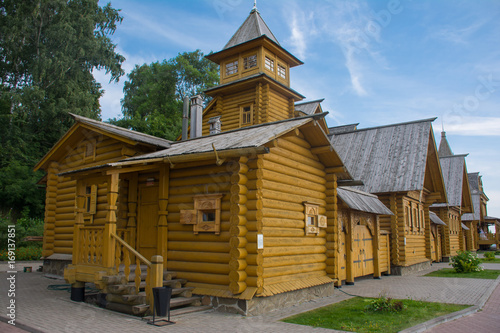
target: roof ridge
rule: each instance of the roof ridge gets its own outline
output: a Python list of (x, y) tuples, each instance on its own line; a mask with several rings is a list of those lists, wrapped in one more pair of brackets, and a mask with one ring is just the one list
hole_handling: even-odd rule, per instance
[(349, 131), (341, 133), (335, 134), (333, 135), (342, 135), (351, 133), (377, 129), (406, 125), (419, 123), (428, 122), (432, 122), (438, 118), (436, 117), (432, 117), (434, 118), (429, 118), (418, 120), (406, 122), (392, 124), (379, 126), (365, 128), (353, 130), (354, 131)]
[(464, 158), (470, 154), (468, 153), (464, 153), (466, 154), (458, 154), (445, 156), (441, 156), (439, 157), (440, 159), (443, 158), (447, 158), (462, 157)]
[(85, 121), (111, 127), (120, 130), (136, 134), (142, 136), (156, 139), (158, 140), (162, 140), (170, 144), (175, 142), (176, 141), (172, 141), (162, 138), (158, 137), (148, 134), (133, 130), (125, 128), (108, 123), (85, 117), (80, 115), (74, 114), (69, 112), (70, 115), (77, 121), (79, 121), (78, 118), (82, 119)]
[(320, 103), (324, 101), (325, 99), (326, 98), (321, 98), (323, 99), (320, 99), (309, 101), (297, 103), (294, 104), (295, 106), (307, 104), (314, 103), (318, 103), (318, 102)]

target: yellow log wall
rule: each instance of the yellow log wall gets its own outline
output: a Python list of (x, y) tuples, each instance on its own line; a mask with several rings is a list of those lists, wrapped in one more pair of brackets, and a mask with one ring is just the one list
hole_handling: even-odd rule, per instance
[[(177, 277), (187, 279), (192, 286), (202, 286), (206, 288), (219, 289), (222, 285), (228, 288), (230, 279), (229, 277), (230, 269), (229, 263), (231, 250), (230, 246), (231, 230), (231, 179), (233, 162), (218, 166), (213, 162), (186, 167), (181, 164), (176, 164), (174, 168), (170, 170), (169, 199), (167, 209), (169, 213), (167, 217), (168, 222), (167, 269), (178, 272)], [(192, 225), (180, 224), (180, 210), (194, 210), (194, 196), (202, 194), (218, 194), (223, 194), (221, 201), (221, 212), (220, 235), (210, 232), (201, 232), (195, 236)]]
[[(286, 284), (294, 279), (294, 274), (307, 272), (309, 277), (324, 277), (326, 273), (326, 229), (320, 229), (319, 235), (305, 235), (304, 209), (303, 202), (307, 201), (319, 204), (319, 214), (326, 214), (326, 175), (323, 167), (316, 156), (312, 154), (306, 141), (302, 138), (296, 144), (297, 138), (278, 138), (276, 147), (272, 147), (269, 154), (265, 154), (253, 165), (257, 171), (262, 171), (262, 232), (264, 236), (263, 267), (262, 273), (264, 289), (275, 284), (284, 283), (279, 287), (273, 286), (273, 291), (286, 290)], [(312, 168), (315, 172), (306, 172)]]

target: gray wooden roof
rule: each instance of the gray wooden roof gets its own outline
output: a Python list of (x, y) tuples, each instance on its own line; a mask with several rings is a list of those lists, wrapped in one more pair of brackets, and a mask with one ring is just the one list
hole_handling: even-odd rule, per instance
[(393, 213), (379, 200), (377, 196), (372, 194), (361, 191), (348, 187), (338, 187), (337, 190), (338, 197), (350, 208), (354, 210), (382, 215), (393, 215)]
[(440, 162), (443, 176), (447, 193), (448, 205), (451, 206), (460, 207), (462, 203), (464, 175), (465, 161), (465, 155), (455, 155), (451, 156), (440, 157)]
[(436, 118), (422, 120), (385, 126), (363, 129), (331, 135), (331, 141), (339, 155), (355, 180), (360, 179), (365, 185), (357, 188), (366, 192), (375, 193), (409, 191), (423, 189), (430, 134), (432, 130), (432, 123)]
[(227, 49), (232, 47), (246, 42), (260, 37), (264, 35), (279, 45), (278, 41), (260, 15), (257, 9), (254, 8), (244, 22), (239, 28), (229, 41), (224, 47), (223, 50)]
[(432, 223), (439, 225), (446, 225), (446, 223), (439, 218), (435, 212), (429, 211), (429, 216)]
[(70, 113), (70, 114), (77, 122), (101, 129), (106, 132), (116, 135), (121, 136), (128, 139), (142, 143), (155, 146), (162, 148), (168, 148), (172, 142), (168, 140), (149, 135), (135, 131), (116, 126), (99, 121), (91, 119), (85, 117)]
[(324, 99), (318, 99), (320, 100), (308, 101), (310, 102), (296, 103), (295, 106), (295, 110), (303, 113), (307, 115), (309, 115), (314, 114), (320, 105), (320, 103), (324, 101)]
[(441, 139), (439, 147), (438, 152), (439, 157), (442, 157), (454, 155), (448, 142), (446, 138), (446, 132), (442, 131), (441, 134)]
[(465, 230), (471, 230), (463, 223), (461, 223), (462, 228)]
[[(140, 160), (144, 160), (181, 155), (194, 154), (213, 151), (212, 143), (218, 152), (220, 151), (245, 148), (259, 147), (284, 134), (309, 122), (313, 121), (313, 115), (304, 117), (245, 127), (234, 130), (221, 133), (192, 139), (184, 141), (173, 142), (170, 148), (163, 150), (126, 159), (122, 162)], [(314, 117), (318, 117), (322, 118), (326, 114), (316, 114)]]
[(473, 208), (474, 209), (473, 213), (469, 213), (463, 214), (461, 219), (464, 221), (480, 221), (480, 208), (481, 192), (479, 188), (479, 171), (474, 173), (468, 173), (468, 177), (469, 185), (471, 193)]
[(358, 127), (359, 123), (354, 123), (356, 124), (351, 124), (333, 127), (330, 127), (329, 130), (329, 135), (338, 134), (349, 132), (351, 132), (357, 130), (357, 125)]

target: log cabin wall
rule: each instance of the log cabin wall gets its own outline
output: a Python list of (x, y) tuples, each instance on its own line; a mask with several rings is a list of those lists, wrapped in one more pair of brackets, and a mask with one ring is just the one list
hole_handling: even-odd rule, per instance
[(319, 161), (318, 157), (311, 153), (310, 146), (301, 133), (296, 136), (283, 137), (275, 140), (275, 146), (270, 149), (270, 153), (263, 155), (259, 161), (263, 179), (262, 186), (263, 226), (262, 231), (264, 236), (263, 267), (264, 296), (268, 296), (273, 294), (311, 286), (325, 282), (326, 274), (326, 230), (322, 228), (317, 228), (317, 234), (306, 235), (305, 228), (304, 202), (310, 202), (318, 205), (320, 215), (324, 215), (326, 211), (326, 181), (324, 167)]
[[(73, 228), (75, 221), (75, 210), (76, 180), (72, 180), (69, 176), (57, 176), (59, 173), (116, 161), (135, 154), (148, 152), (151, 150), (144, 147), (130, 145), (118, 140), (84, 129), (80, 134), (83, 138), (73, 147), (66, 146), (66, 153), (56, 161), (51, 162), (47, 174), (46, 204), (43, 256), (47, 257), (53, 254), (72, 254), (73, 234)], [(93, 224), (98, 225), (104, 225), (106, 214), (106, 182), (98, 184), (97, 211), (93, 218)], [(124, 226), (126, 222), (125, 201), (126, 190), (120, 189), (118, 227)], [(119, 186), (126, 188), (126, 182), (122, 181)], [(91, 182), (89, 179), (89, 187)]]
[[(229, 291), (229, 273), (231, 226), (231, 180), (233, 163), (226, 163), (218, 167), (213, 160), (204, 162), (177, 164), (170, 171), (170, 179), (167, 210), (168, 230), (168, 237), (166, 265), (166, 269), (178, 272), (177, 277), (187, 279), (190, 285), (198, 288), (196, 293), (205, 294), (213, 294), (214, 290)], [(201, 194), (222, 194), (220, 214), (220, 235), (213, 232), (204, 232), (194, 233), (193, 224), (181, 224), (181, 211), (194, 210), (194, 197)]]
[(427, 225), (425, 215), (425, 208), (423, 203), (419, 199), (419, 193), (414, 193), (410, 192), (408, 195), (403, 197), (404, 217), (405, 224), (404, 225), (404, 233), (406, 240), (406, 245), (402, 244), (406, 248), (403, 266), (408, 266), (425, 261), (427, 259), (426, 246), (426, 232), (431, 230), (427, 230)]

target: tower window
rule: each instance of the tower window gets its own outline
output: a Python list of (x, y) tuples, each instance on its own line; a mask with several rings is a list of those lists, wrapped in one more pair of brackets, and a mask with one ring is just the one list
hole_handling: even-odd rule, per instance
[(283, 66), (279, 64), (278, 65), (278, 76), (284, 79), (286, 79), (286, 68)]
[(238, 71), (238, 60), (236, 60), (231, 62), (230, 62), (226, 64), (226, 76), (233, 75), (231, 74), (236, 74)]
[(253, 121), (252, 116), (253, 110), (252, 105), (248, 105), (246, 106), (242, 106), (241, 109), (241, 125), (243, 126), (252, 125)]
[(274, 60), (273, 60), (270, 58), (266, 56), (265, 59), (265, 68), (270, 71), (274, 72)]
[(255, 55), (250, 55), (252, 56), (245, 57), (244, 60), (244, 69), (246, 70), (257, 66), (257, 56)]

